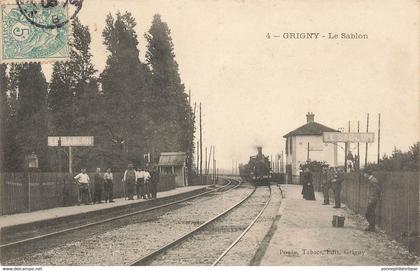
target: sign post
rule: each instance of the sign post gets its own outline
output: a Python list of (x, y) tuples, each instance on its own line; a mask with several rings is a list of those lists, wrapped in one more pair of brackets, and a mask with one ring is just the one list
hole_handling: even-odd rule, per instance
[(72, 151), (73, 151), (72, 147), (89, 146), (94, 146), (94, 137), (92, 136), (49, 136), (48, 139), (48, 146), (53, 147), (62, 147), (60, 146), (68, 147), (69, 171), (69, 173), (73, 173), (73, 168), (72, 170), (73, 164), (73, 156)]
[[(375, 138), (375, 133), (371, 132), (362, 133), (358, 132), (324, 132), (323, 135), (323, 142), (326, 143), (337, 143), (342, 142), (346, 144), (346, 146), (350, 143), (359, 143), (363, 142), (367, 144), (366, 145), (367, 147), (368, 143), (373, 143)], [(347, 149), (346, 151), (346, 159), (347, 157)]]

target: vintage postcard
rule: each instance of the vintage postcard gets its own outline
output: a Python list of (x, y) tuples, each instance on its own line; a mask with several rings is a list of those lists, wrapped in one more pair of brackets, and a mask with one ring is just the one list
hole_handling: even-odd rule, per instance
[(266, 269), (333, 270), (344, 267), (372, 270), (416, 270), (420, 264), (419, 176), (420, 156), (419, 0), (264, 0), (7, 0), (0, 2), (0, 260), (2, 270), (52, 270), (104, 268), (115, 270), (148, 268), (152, 266), (183, 268), (187, 266), (237, 268), (261, 266)]

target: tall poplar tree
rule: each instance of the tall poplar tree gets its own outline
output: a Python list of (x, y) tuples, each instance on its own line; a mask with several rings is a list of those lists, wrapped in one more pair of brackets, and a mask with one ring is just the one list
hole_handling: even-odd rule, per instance
[(19, 163), (17, 166), (21, 169), (24, 167), (24, 161), (25, 155), (34, 153), (38, 156), (40, 170), (48, 170), (47, 157), (47, 96), (47, 83), (39, 63), (31, 63), (29, 64), (19, 64), (16, 70), (16, 75), (17, 98), (16, 133), (16, 138), (18, 146), (17, 155)]
[(144, 138), (143, 131), (145, 119), (145, 99), (148, 95), (150, 80), (150, 73), (146, 65), (140, 62), (139, 57), (138, 42), (137, 35), (134, 29), (136, 25), (135, 20), (129, 11), (123, 14), (118, 12), (113, 16), (109, 13), (106, 19), (106, 24), (103, 34), (105, 44), (109, 53), (105, 68), (100, 77), (104, 99), (104, 107), (106, 120), (104, 126), (108, 133), (108, 141), (114, 143), (108, 146), (108, 151), (115, 161), (121, 167), (125, 167), (128, 161), (138, 164), (142, 161), (144, 150)]
[(8, 76), (7, 78), (6, 71), (7, 67), (6, 64), (0, 64), (0, 171), (4, 171), (6, 167), (6, 163), (5, 158), (6, 158), (5, 153), (7, 143), (6, 138), (6, 133), (8, 121), (9, 119), (10, 111), (7, 94)]
[(147, 63), (152, 71), (153, 87), (153, 92), (150, 101), (152, 111), (151, 116), (155, 127), (151, 126), (149, 130), (152, 134), (155, 129), (160, 132), (159, 142), (153, 144), (159, 144), (161, 149), (167, 151), (184, 151), (188, 153), (188, 159), (187, 163), (190, 171), (192, 167), (192, 155), (194, 152), (193, 136), (194, 124), (194, 119), (191, 108), (188, 102), (188, 96), (185, 92), (185, 87), (182, 83), (179, 73), (178, 64), (175, 59), (174, 46), (171, 36), (171, 32), (167, 24), (161, 20), (160, 14), (155, 14), (151, 27), (145, 37), (148, 42), (146, 56)]
[(49, 95), (49, 105), (52, 116), (53, 132), (59, 135), (79, 135), (84, 134), (92, 129), (90, 121), (90, 117), (94, 114), (95, 105), (98, 101), (97, 98), (99, 95), (97, 81), (94, 75), (96, 71), (92, 63), (92, 55), (90, 51), (91, 38), (88, 27), (82, 25), (78, 19), (72, 20), (73, 32), (73, 39), (71, 43), (70, 61), (66, 62), (57, 62), (54, 64)]

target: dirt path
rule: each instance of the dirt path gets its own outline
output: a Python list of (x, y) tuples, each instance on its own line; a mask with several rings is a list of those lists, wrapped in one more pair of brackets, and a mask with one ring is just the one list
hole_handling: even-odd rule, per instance
[[(330, 205), (322, 205), (323, 199), (321, 193), (316, 193), (317, 201), (306, 201), (301, 198), (301, 186), (295, 185), (290, 185), (284, 188), (288, 191), (280, 209), (281, 215), (276, 232), (271, 240), (267, 250), (260, 265), (413, 265), (416, 258), (394, 241), (389, 240), (383, 232), (373, 233), (362, 231), (366, 225), (362, 219), (345, 208), (335, 209)], [(331, 222), (334, 214), (346, 215), (345, 228), (333, 228)]]

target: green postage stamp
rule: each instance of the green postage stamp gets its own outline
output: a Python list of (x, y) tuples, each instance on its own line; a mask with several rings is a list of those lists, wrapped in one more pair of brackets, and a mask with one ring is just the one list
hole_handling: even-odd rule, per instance
[(0, 49), (1, 49), (0, 60), (3, 63), (36, 62), (44, 62), (63, 61), (68, 60), (70, 51), (69, 44), (70, 28), (68, 10), (67, 6), (58, 5), (54, 6), (46, 6), (42, 3), (24, 2), (16, 1), (15, 3), (1, 4), (0, 9), (1, 25), (0, 32), (1, 30)]

